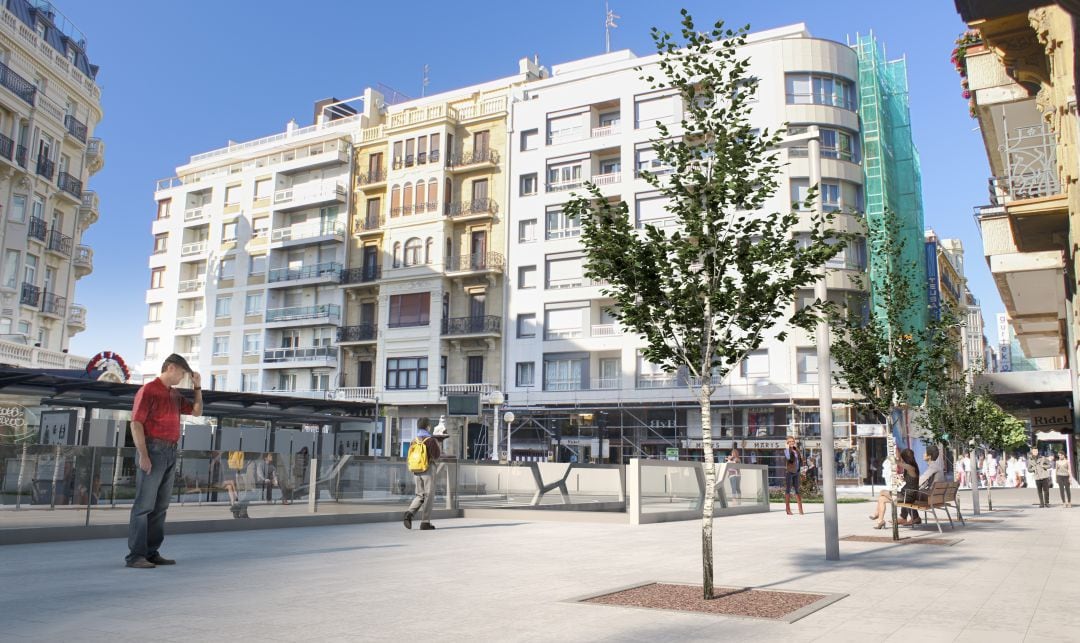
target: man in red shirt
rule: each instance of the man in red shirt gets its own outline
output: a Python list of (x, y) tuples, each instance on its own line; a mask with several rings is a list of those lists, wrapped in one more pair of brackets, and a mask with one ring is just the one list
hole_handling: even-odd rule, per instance
[[(185, 359), (174, 353), (165, 359), (158, 377), (140, 388), (135, 398), (132, 412), (131, 433), (138, 454), (135, 499), (132, 507), (129, 525), (127, 567), (145, 569), (163, 565), (173, 565), (175, 561), (161, 557), (159, 550), (164, 538), (164, 525), (172, 491), (177, 446), (180, 436), (180, 415), (200, 416), (202, 412), (201, 379), (199, 373), (193, 372)], [(174, 388), (190, 375), (194, 391), (194, 401), (189, 401)]]

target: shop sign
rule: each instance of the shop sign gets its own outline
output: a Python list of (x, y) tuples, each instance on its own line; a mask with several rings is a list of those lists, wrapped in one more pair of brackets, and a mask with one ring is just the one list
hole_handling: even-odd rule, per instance
[(676, 461), (679, 459), (679, 449), (676, 447), (668, 447), (665, 451), (666, 459)]
[(856, 424), (856, 433), (858, 437), (885, 437), (886, 433), (884, 424)]
[(1072, 411), (1067, 407), (1056, 407), (1034, 410), (1030, 414), (1031, 426), (1034, 431), (1063, 430), (1070, 431), (1073, 427), (1073, 420)]

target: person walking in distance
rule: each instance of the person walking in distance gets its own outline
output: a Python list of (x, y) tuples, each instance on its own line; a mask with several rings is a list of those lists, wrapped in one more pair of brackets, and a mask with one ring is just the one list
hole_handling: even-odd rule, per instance
[(803, 459), (793, 436), (788, 436), (787, 445), (784, 451), (785, 479), (785, 507), (787, 515), (792, 515), (790, 503), (790, 496), (794, 491), (800, 516), (804, 514), (800, 486), (800, 475)]
[(407, 458), (409, 469), (414, 475), (415, 496), (404, 516), (403, 523), (406, 529), (411, 529), (414, 516), (419, 510), (420, 530), (431, 530), (436, 528), (429, 521), (435, 493), (435, 472), (438, 460), (441, 454), (440, 440), (430, 433), (430, 421), (426, 418), (419, 418), (417, 435), (410, 446)]
[(1033, 447), (1030, 452), (1030, 456), (1029, 465), (1036, 483), (1036, 487), (1039, 498), (1039, 507), (1050, 507), (1049, 491), (1051, 482), (1050, 476), (1053, 464), (1049, 457), (1039, 454), (1037, 448)]
[(1058, 451), (1056, 455), (1057, 457), (1055, 464), (1055, 475), (1061, 497), (1062, 502), (1065, 508), (1071, 508), (1070, 465), (1066, 453), (1062, 451)]
[[(175, 564), (174, 560), (166, 559), (160, 555), (159, 549), (164, 539), (164, 525), (172, 491), (177, 446), (180, 436), (180, 415), (202, 415), (201, 378), (180, 355), (172, 354), (165, 359), (158, 377), (141, 387), (136, 395), (132, 409), (131, 434), (137, 453), (136, 492), (130, 515), (128, 538), (129, 553), (126, 558), (126, 567), (143, 569)], [(194, 400), (190, 401), (174, 388), (190, 375), (194, 391)]]

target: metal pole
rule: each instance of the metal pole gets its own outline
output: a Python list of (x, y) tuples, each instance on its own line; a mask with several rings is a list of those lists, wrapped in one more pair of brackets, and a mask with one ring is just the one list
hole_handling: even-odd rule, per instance
[[(819, 407), (821, 439), (826, 559), (831, 561), (840, 560), (839, 548), (838, 520), (836, 488), (835, 452), (832, 407), (832, 386), (830, 329), (828, 321), (822, 317), (817, 323), (817, 353), (819, 384)], [(810, 127), (808, 133), (814, 136), (808, 140), (810, 167), (809, 184), (821, 187), (821, 161), (820, 138), (816, 127)], [(828, 301), (825, 267), (815, 286), (815, 297), (822, 302)], [(814, 200), (813, 210), (815, 214), (820, 213), (821, 195), (819, 190)]]

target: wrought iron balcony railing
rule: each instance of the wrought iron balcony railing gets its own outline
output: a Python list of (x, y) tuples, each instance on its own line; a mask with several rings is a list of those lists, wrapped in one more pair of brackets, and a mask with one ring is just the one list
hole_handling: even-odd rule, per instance
[(67, 306), (66, 298), (52, 293), (44, 292), (42, 298), (42, 302), (41, 309), (43, 313), (61, 317), (65, 315)]
[(484, 163), (490, 163), (497, 164), (500, 158), (499, 154), (496, 150), (488, 148), (489, 149), (474, 150), (467, 153), (460, 153), (448, 156), (446, 160), (447, 167), (452, 168), (457, 168)]
[(1049, 126), (1045, 125), (1018, 128), (1011, 134), (1006, 134), (1006, 140), (1002, 148), (1005, 154), (1005, 176), (991, 177), (989, 181), (990, 203), (995, 206), (1018, 200), (1038, 198), (1061, 194), (1062, 190), (1057, 168), (1055, 135)]
[(48, 238), (46, 245), (47, 250), (59, 253), (65, 256), (71, 256), (73, 245), (73, 238), (54, 229), (49, 231)]
[(375, 323), (362, 323), (362, 324), (338, 328), (337, 337), (337, 342), (348, 342), (369, 341), (377, 339), (377, 329)]
[(28, 224), (28, 238), (36, 239), (42, 242), (45, 242), (47, 238), (48, 226), (44, 219), (37, 217), (30, 217)]
[(384, 168), (373, 170), (366, 173), (357, 173), (357, 185), (360, 186), (375, 184), (385, 182), (386, 178), (386, 172)]
[(444, 318), (442, 324), (442, 335), (493, 334), (501, 333), (502, 317), (491, 315), (475, 316), (456, 318)]
[(38, 305), (41, 293), (41, 289), (38, 287), (24, 282), (21, 287), (20, 294), (20, 304), (37, 307)]
[(366, 283), (375, 281), (379, 279), (381, 275), (381, 268), (378, 266), (366, 266), (368, 267), (354, 268), (343, 270), (340, 275), (340, 283), (345, 284)]
[(82, 198), (82, 181), (71, 175), (66, 172), (59, 172), (58, 177), (58, 187), (64, 191), (78, 199)]
[(501, 270), (504, 266), (504, 259), (502, 253), (492, 252), (485, 253), (474, 253), (469, 255), (455, 256), (450, 257), (446, 268), (448, 271), (459, 272), (466, 271)]
[(498, 205), (494, 199), (488, 198), (481, 198), (479, 199), (473, 199), (461, 202), (446, 204), (446, 215), (452, 218), (480, 214), (498, 214)]
[(39, 175), (51, 180), (53, 178), (55, 171), (55, 163), (47, 158), (39, 157), (36, 164), (36, 173)]
[(15, 149), (14, 141), (10, 138), (1, 134), (0, 135), (0, 155), (9, 160), (13, 160), (14, 156), (14, 147)]
[(78, 120), (72, 115), (65, 115), (64, 123), (67, 130), (70, 134), (82, 142), (85, 143), (87, 139), (87, 126)]
[(37, 89), (35, 85), (31, 83), (4, 64), (0, 63), (0, 84), (12, 92), (17, 96), (29, 104), (34, 106)]

